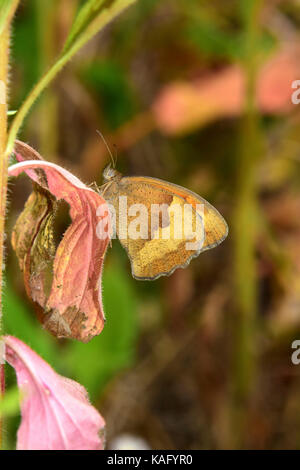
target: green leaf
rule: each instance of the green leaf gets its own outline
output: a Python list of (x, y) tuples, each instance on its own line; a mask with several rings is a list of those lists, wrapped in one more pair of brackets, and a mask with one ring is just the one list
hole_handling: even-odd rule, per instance
[[(39, 77), (39, 64), (40, 60), (39, 53), (37, 26), (37, 14), (35, 6), (33, 2), (28, 2), (28, 3), (20, 15), (16, 15), (13, 31), (13, 39), (11, 42), (11, 50), (12, 62), (17, 65), (18, 72), (22, 78), (14, 89), (10, 101), (10, 107), (18, 109), (38, 79)], [(33, 50), (37, 52), (34, 55), (32, 52)]]
[[(201, 52), (203, 54), (210, 58), (214, 59), (217, 57), (228, 59), (235, 61), (243, 60), (247, 60), (248, 55), (248, 51), (246, 47), (246, 38), (244, 30), (233, 32), (227, 31), (219, 26), (211, 19), (197, 17), (199, 18), (191, 18), (185, 30), (185, 34), (189, 42), (198, 48)], [(275, 44), (274, 38), (267, 32), (262, 31), (257, 38), (257, 40), (254, 45), (257, 53), (262, 53), (266, 55), (272, 50)]]
[(8, 27), (12, 19), (18, 5), (19, 1), (20, 0), (1, 0), (0, 9), (0, 35), (2, 34), (4, 30)]
[(99, 12), (106, 0), (87, 0), (82, 6), (76, 16), (65, 44), (64, 49), (66, 51), (76, 38), (84, 29), (88, 24)]
[(80, 74), (81, 79), (88, 88), (99, 101), (101, 111), (104, 115), (112, 129), (117, 128), (133, 116), (135, 111), (135, 107), (134, 98), (132, 93), (125, 73), (117, 63), (110, 61), (104, 61), (100, 62), (94, 61), (83, 69)]
[(19, 404), (20, 401), (19, 390), (17, 386), (5, 391), (5, 395), (3, 399), (0, 400), (0, 418), (17, 415), (19, 412), (20, 407)]
[(92, 17), (90, 23), (89, 21), (82, 31), (76, 27), (77, 34), (74, 37), (73, 42), (69, 44), (68, 48), (64, 49), (54, 64), (39, 81), (27, 97), (15, 117), (10, 127), (7, 142), (6, 153), (9, 154), (13, 151), (13, 146), (20, 128), (23, 124), (23, 122), (29, 111), (35, 102), (48, 85), (52, 82), (57, 75), (62, 69), (85, 44), (97, 33), (101, 30), (114, 19), (123, 11), (138, 0), (113, 0), (107, 7), (102, 9), (95, 17)]
[(61, 362), (60, 358), (61, 358), (56, 340), (46, 332), (35, 318), (33, 312), (28, 308), (26, 304), (14, 291), (8, 281), (5, 286), (3, 298), (3, 309), (4, 325), (6, 333), (17, 337), (22, 340), (32, 348), (36, 352), (57, 369)]
[(70, 343), (66, 353), (66, 359), (70, 367), (72, 377), (84, 385), (87, 389), (92, 399), (95, 399), (99, 394), (102, 388), (116, 373), (132, 364), (134, 360), (138, 334), (137, 307), (137, 300), (133, 285), (127, 271), (116, 258), (110, 265), (105, 267), (103, 278), (104, 311), (108, 313), (105, 326), (101, 334), (93, 339), (87, 344), (76, 342)]
[(234, 58), (235, 59), (239, 57), (241, 53), (241, 39), (239, 33), (232, 34), (223, 30), (219, 27), (211, 20), (207, 18), (201, 18), (191, 18), (186, 28), (185, 33), (189, 42), (199, 48), (203, 54), (213, 58), (218, 57)]
[(73, 43), (69, 44), (68, 48), (63, 50), (63, 55), (70, 53), (73, 55), (85, 44), (99, 31), (101, 30), (122, 12), (132, 4), (138, 0), (114, 0), (116, 1), (108, 2), (108, 7), (98, 8), (95, 15), (91, 15), (88, 22), (80, 33), (75, 36)]

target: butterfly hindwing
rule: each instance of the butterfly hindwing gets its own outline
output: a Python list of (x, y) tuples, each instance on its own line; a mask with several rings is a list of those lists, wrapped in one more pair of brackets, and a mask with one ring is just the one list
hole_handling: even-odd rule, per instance
[[(117, 234), (130, 259), (133, 276), (138, 279), (155, 279), (163, 275), (170, 275), (176, 268), (187, 266), (192, 258), (198, 256), (200, 252), (213, 247), (220, 243), (227, 236), (227, 225), (223, 218), (209, 203), (199, 196), (184, 188), (158, 179), (145, 177), (123, 177), (108, 190), (106, 196), (115, 207)], [(189, 222), (190, 232), (186, 230), (186, 220)], [(187, 208), (187, 219), (182, 216)], [(201, 212), (196, 212), (199, 207)]]

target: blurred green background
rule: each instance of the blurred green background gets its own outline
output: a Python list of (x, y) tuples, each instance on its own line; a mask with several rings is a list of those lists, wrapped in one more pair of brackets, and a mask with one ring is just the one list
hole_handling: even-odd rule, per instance
[[(300, 6), (297, 0), (242, 1), (226, 0), (140, 0), (83, 49), (63, 71), (34, 107), (22, 130), (20, 138), (38, 150), (45, 159), (56, 162), (73, 172), (86, 183), (102, 183), (101, 174), (110, 157), (95, 130), (100, 129), (118, 159), (117, 168), (125, 174), (153, 176), (185, 186), (207, 199), (222, 213), (229, 225), (229, 236), (221, 246), (202, 254), (185, 270), (179, 269), (172, 276), (152, 282), (137, 281), (132, 278), (128, 258), (116, 239), (107, 254), (103, 278), (103, 296), (107, 321), (102, 334), (88, 344), (56, 339), (42, 329), (26, 296), (16, 257), (8, 240), (4, 319), (5, 331), (25, 341), (60, 373), (82, 383), (106, 421), (108, 447), (114, 447), (115, 439), (125, 434), (141, 438), (153, 449), (300, 448), (300, 366), (291, 364), (292, 341), (300, 338), (300, 106), (292, 103), (292, 82), (300, 78)], [(18, 109), (29, 90), (54, 60), (64, 41), (80, 2), (76, 0), (26, 0), (21, 3), (14, 20), (11, 45), (11, 110)], [(9, 235), (30, 191), (29, 178), (21, 177), (11, 185), (7, 230)], [(6, 446), (12, 449), (19, 418), (13, 411), (7, 421)], [(67, 210), (58, 213), (58, 228), (62, 233), (67, 224)], [(14, 372), (7, 368), (9, 389), (15, 386)]]

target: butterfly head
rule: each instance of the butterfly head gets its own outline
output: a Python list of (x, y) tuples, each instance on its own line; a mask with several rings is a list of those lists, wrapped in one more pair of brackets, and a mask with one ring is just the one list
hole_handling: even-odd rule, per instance
[(104, 168), (103, 173), (103, 178), (105, 182), (108, 182), (120, 177), (120, 173), (114, 168), (110, 165), (112, 164), (109, 164)]

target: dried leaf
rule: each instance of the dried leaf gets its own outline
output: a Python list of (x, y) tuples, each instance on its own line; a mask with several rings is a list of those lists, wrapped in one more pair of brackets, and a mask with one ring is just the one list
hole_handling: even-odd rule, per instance
[(103, 450), (103, 438), (105, 422), (99, 413), (89, 402), (86, 390), (81, 385), (74, 381), (58, 375), (45, 361), (20, 340), (10, 335), (4, 338), (7, 361), (16, 371), (18, 385), (22, 395), (21, 408), (22, 421), (18, 431), (17, 446), (18, 450)]
[[(43, 307), (46, 303), (47, 299), (46, 281), (53, 267), (53, 262), (55, 254), (55, 246), (53, 242), (53, 218), (56, 208), (56, 202), (49, 192), (46, 191), (41, 187), (34, 183), (35, 190), (31, 194), (26, 202), (24, 210), (19, 217), (15, 225), (12, 235), (12, 245), (16, 253), (19, 260), (20, 267), (24, 274), (24, 281), (27, 294), (36, 302)], [(34, 243), (34, 250), (32, 248)]]
[[(22, 142), (16, 142), (15, 149), (17, 159), (21, 162), (9, 167), (9, 174), (15, 176), (25, 171), (35, 183), (35, 192), (29, 197), (24, 210), (17, 222), (13, 233), (12, 242), (24, 274), (25, 285), (28, 294), (39, 307), (38, 312), (44, 326), (56, 336), (75, 338), (87, 342), (94, 336), (100, 333), (104, 324), (104, 317), (101, 294), (101, 274), (104, 257), (109, 240), (108, 236), (99, 239), (96, 233), (96, 228), (101, 218), (96, 213), (98, 207), (106, 202), (100, 195), (86, 186), (71, 173), (57, 165), (42, 160), (38, 153)], [(52, 222), (56, 207), (56, 200), (64, 199), (69, 205), (72, 223), (67, 230), (55, 253)], [(49, 268), (54, 268), (51, 283), (49, 280)], [(102, 218), (108, 218), (108, 210), (103, 212)]]

